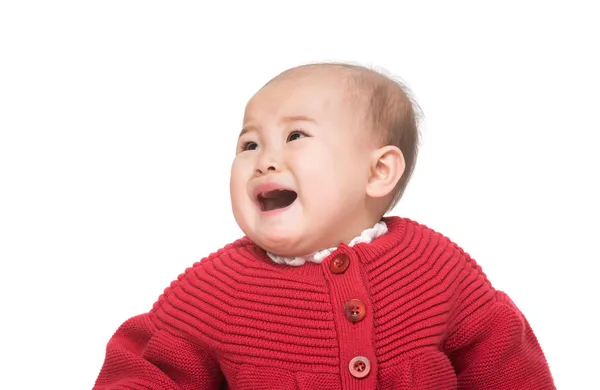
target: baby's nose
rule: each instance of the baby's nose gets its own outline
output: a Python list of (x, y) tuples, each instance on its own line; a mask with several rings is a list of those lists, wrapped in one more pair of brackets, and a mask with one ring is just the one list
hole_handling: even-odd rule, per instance
[(278, 171), (280, 168), (280, 164), (276, 156), (272, 153), (263, 153), (260, 157), (257, 163), (255, 170), (255, 175), (263, 175), (272, 172)]
[(265, 168), (256, 168), (255, 172), (257, 175), (261, 175), (271, 171), (277, 171), (277, 169), (274, 165), (270, 165)]

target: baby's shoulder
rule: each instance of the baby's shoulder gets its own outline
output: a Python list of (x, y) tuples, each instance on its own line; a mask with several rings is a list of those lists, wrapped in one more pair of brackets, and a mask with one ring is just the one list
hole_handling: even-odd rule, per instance
[(448, 248), (469, 256), (467, 252), (456, 242), (451, 238), (437, 229), (410, 218), (402, 217), (392, 217), (399, 221), (404, 225), (403, 230), (405, 231), (404, 235), (411, 235), (412, 239), (418, 241), (430, 241), (439, 245), (447, 246)]
[(465, 271), (469, 271), (486, 277), (481, 267), (471, 255), (461, 245), (445, 234), (438, 230), (429, 226), (412, 219), (403, 217), (397, 217), (404, 225), (404, 233), (403, 241), (408, 242), (407, 246), (415, 249), (410, 252), (414, 255), (425, 258), (427, 263), (433, 262), (447, 266), (457, 266)]
[(227, 244), (202, 258), (188, 267), (173, 280), (168, 287), (166, 287), (154, 305), (155, 309), (159, 306), (173, 294), (186, 295), (193, 289), (202, 286), (197, 290), (211, 294), (210, 290), (219, 284), (219, 279), (226, 278), (231, 278), (232, 274), (252, 267), (256, 265), (261, 257), (261, 249), (247, 237), (244, 237)]
[(191, 266), (190, 269), (204, 267), (215, 263), (216, 262), (231, 261), (240, 262), (238, 263), (255, 262), (261, 255), (261, 249), (247, 237), (245, 236), (227, 244), (206, 256), (202, 258)]

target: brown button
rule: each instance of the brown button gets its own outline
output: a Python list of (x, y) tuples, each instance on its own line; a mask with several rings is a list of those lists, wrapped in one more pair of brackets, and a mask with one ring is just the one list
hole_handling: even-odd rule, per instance
[(345, 272), (349, 266), (350, 260), (348, 255), (343, 253), (341, 253), (337, 255), (330, 261), (329, 265), (330, 271), (334, 274), (340, 274)]
[(371, 367), (369, 359), (363, 356), (357, 356), (351, 360), (349, 364), (349, 370), (352, 376), (356, 378), (364, 378), (369, 374)]
[(346, 316), (348, 320), (354, 323), (360, 321), (364, 318), (366, 313), (366, 309), (365, 304), (361, 301), (357, 299), (350, 299), (346, 304), (344, 310)]

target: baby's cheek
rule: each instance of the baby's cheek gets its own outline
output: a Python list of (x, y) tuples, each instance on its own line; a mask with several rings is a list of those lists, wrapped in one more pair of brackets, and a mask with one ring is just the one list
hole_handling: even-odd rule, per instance
[(315, 208), (319, 210), (319, 215), (329, 215), (335, 213), (336, 210), (344, 200), (343, 185), (333, 177), (325, 175), (315, 175), (311, 180), (308, 188), (311, 206), (311, 208)]
[(343, 167), (343, 163), (336, 156), (336, 154), (328, 150), (318, 150), (302, 159), (303, 168), (308, 175), (318, 176), (322, 180), (332, 181)]
[(249, 179), (251, 178), (254, 171), (254, 162), (250, 159), (246, 157), (236, 157), (232, 164), (231, 169), (231, 184), (238, 186), (243, 186), (247, 185)]

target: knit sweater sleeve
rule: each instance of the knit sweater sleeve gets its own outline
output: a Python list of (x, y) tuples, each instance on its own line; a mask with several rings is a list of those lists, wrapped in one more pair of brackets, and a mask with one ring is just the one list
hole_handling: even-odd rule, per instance
[(465, 390), (483, 389), (522, 390), (555, 389), (552, 377), (544, 355), (535, 335), (526, 318), (506, 294), (490, 287), (488, 283), (484, 282), (471, 291), (471, 296), (486, 297), (482, 299), (467, 300), (445, 344), (446, 350), (456, 371), (458, 380), (458, 388)]
[(184, 338), (156, 327), (153, 320), (154, 313), (150, 312), (130, 319), (123, 323), (109, 341), (106, 350), (105, 360), (94, 386), (93, 390), (141, 389), (172, 390), (199, 389), (214, 389), (219, 388), (222, 378), (217, 364), (205, 350), (194, 343)]

